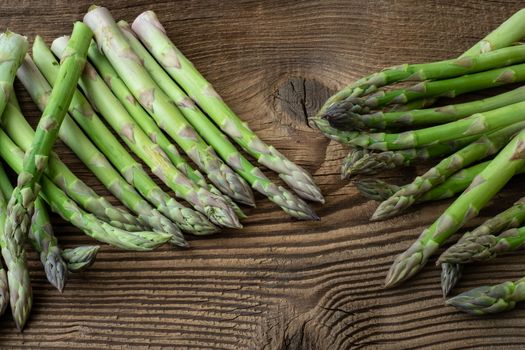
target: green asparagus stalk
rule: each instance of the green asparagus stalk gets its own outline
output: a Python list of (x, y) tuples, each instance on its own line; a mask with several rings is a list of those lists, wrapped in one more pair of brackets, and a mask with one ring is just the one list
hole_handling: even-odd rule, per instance
[(351, 139), (348, 142), (356, 146), (383, 151), (422, 147), (437, 142), (446, 142), (465, 137), (485, 134), (490, 132), (525, 120), (523, 113), (525, 109), (525, 101), (524, 101), (489, 111), (475, 114), (467, 118), (461, 119), (454, 122), (422, 129), (412, 130), (401, 133), (360, 133), (360, 135)]
[(481, 315), (497, 313), (507, 311), (513, 309), (517, 303), (525, 300), (525, 277), (514, 282), (509, 281), (492, 286), (482, 286), (463, 293), (446, 301), (446, 304), (453, 306), (464, 312), (475, 315)]
[(180, 154), (176, 147), (160, 129), (155, 122), (142, 107), (132, 94), (113, 68), (107, 59), (98, 49), (95, 42), (93, 40), (87, 53), (89, 58), (113, 93), (118, 99), (135, 121), (149, 137), (153, 141), (165, 152), (171, 162), (192, 181), (197, 185), (201, 187), (206, 188), (213, 194), (222, 196), (234, 210), (239, 219), (244, 219), (246, 216), (235, 202), (229, 197), (223, 194), (212, 184), (208, 184), (204, 176), (197, 170), (193, 169), (191, 165)]
[(0, 116), (2, 115), (3, 111), (13, 92), (13, 84), (16, 72), (28, 49), (28, 43), (27, 38), (18, 34), (8, 31), (0, 34)]
[(525, 37), (525, 9), (521, 9), (515, 13), (498, 27), (475, 45), (461, 55), (464, 56), (478, 55), (479, 53), (483, 53), (491, 51), (517, 43)]
[[(166, 157), (159, 148), (146, 150), (133, 143), (139, 141), (137, 132), (131, 128), (126, 127), (123, 134), (129, 147), (135, 152), (149, 152), (140, 156), (148, 165), (152, 172), (156, 175), (174, 191), (175, 195), (186, 200), (196, 209), (207, 216), (215, 223), (228, 227), (239, 227), (240, 223), (232, 210), (222, 198), (212, 194), (205, 189), (197, 187), (182, 174), (173, 167), (168, 174), (166, 168), (170, 165), (166, 162)], [(116, 150), (107, 150), (107, 143), (111, 138), (112, 148), (118, 147), (123, 150), (123, 146), (117, 146), (118, 142), (96, 114), (87, 100), (78, 89), (69, 108), (71, 114), (83, 129), (107, 156)], [(34, 61), (51, 85), (55, 84), (56, 74), (56, 61), (51, 50), (41, 41), (35, 41), (33, 48)], [(118, 155), (122, 160), (125, 156), (127, 163), (134, 162), (131, 156), (127, 153)], [(105, 143), (105, 150), (100, 144)], [(117, 160), (113, 160), (114, 165)], [(126, 134), (127, 130), (131, 133)]]
[(61, 65), (56, 88), (52, 91), (49, 105), (44, 111), (38, 125), (33, 142), (24, 159), (23, 169), (19, 175), (17, 185), (8, 203), (5, 227), (5, 237), (8, 249), (10, 254), (4, 254), (4, 259), (8, 261), (8, 277), (11, 301), (11, 309), (18, 329), (22, 330), (29, 315), (32, 304), (32, 292), (30, 284), (24, 245), (34, 210), (34, 202), (40, 189), (39, 180), (46, 167), (48, 158), (54, 143), (58, 135), (58, 131), (72, 97), (75, 85), (83, 68), (92, 34), (89, 28), (81, 22), (77, 22), (74, 26), (73, 33), (64, 59)]
[[(465, 233), (459, 241), (454, 245), (448, 248), (438, 259), (438, 263), (446, 263), (463, 264), (491, 259), (502, 252), (514, 250), (520, 247), (525, 237), (525, 228), (516, 228), (525, 221), (525, 199), (522, 198), (508, 209), (489, 219), (472, 231)], [(499, 235), (498, 235), (503, 230), (507, 230)]]
[(455, 151), (467, 145), (472, 140), (468, 139), (465, 141), (461, 140), (445, 143), (441, 143), (420, 148), (416, 148), (394, 151), (375, 152), (365, 149), (358, 148), (352, 149), (342, 163), (342, 178), (348, 178), (357, 175), (367, 175), (374, 174), (381, 170), (391, 169), (403, 166), (408, 166), (416, 162), (423, 161), (433, 158), (450, 154)]
[[(402, 89), (391, 92), (380, 91), (366, 97), (358, 98), (348, 98), (329, 107), (321, 117), (327, 119), (331, 125), (337, 128), (362, 129), (368, 128), (367, 118), (360, 118), (358, 114), (363, 114), (360, 110), (356, 113), (351, 109), (355, 105), (365, 105), (373, 108), (391, 103), (403, 104), (411, 100), (431, 96), (439, 96), (451, 92), (453, 98), (456, 94), (477, 90), (477, 86), (468, 84), (466, 79), (471, 79), (480, 84), (489, 84), (506, 83), (498, 80), (513, 79), (513, 69), (505, 70), (507, 66), (514, 65), (518, 71), (522, 71), (515, 64), (524, 62), (525, 45), (517, 45), (474, 56), (464, 56), (455, 59), (421, 64), (402, 65), (386, 69), (355, 82), (366, 91), (369, 86), (382, 86), (405, 80), (414, 80), (422, 82), (408, 89)], [(500, 72), (487, 72), (495, 68), (499, 68)], [(445, 120), (454, 117), (444, 114)], [(444, 80), (429, 82), (425, 80), (438, 80), (439, 78)], [(450, 89), (446, 89), (446, 83), (450, 83)], [(506, 75), (500, 77), (501, 72)], [(411, 121), (408, 116), (407, 123)], [(468, 73), (477, 73), (472, 75)], [(377, 124), (372, 122), (371, 125)]]
[[(35, 202), (35, 212), (33, 215), (32, 221), (28, 236), (32, 246), (38, 253), (48, 280), (52, 285), (60, 291), (63, 290), (67, 277), (67, 273), (66, 264), (61, 256), (62, 251), (58, 245), (58, 241), (54, 234), (47, 209), (41, 197), (38, 197)], [(0, 170), (0, 190), (3, 194), (5, 199), (11, 197), (13, 188), (2, 167)], [(16, 96), (12, 94), (9, 99), (7, 107), (11, 106), (16, 109), (17, 114), (22, 113)], [(10, 113), (5, 109), (2, 118), (2, 126), (12, 113)], [(30, 144), (32, 137), (28, 141)]]
[[(52, 153), (49, 158), (46, 174), (72, 199), (80, 205), (87, 211), (116, 227), (132, 231), (140, 231), (146, 227), (142, 221), (123, 210), (113, 205), (106, 199), (98, 195), (86, 184), (81, 180), (60, 160), (56, 154)], [(34, 131), (19, 110), (9, 102), (4, 112), (2, 126), (4, 130), (19, 147), (25, 151), (29, 148), (34, 137)]]
[[(300, 196), (313, 201), (324, 202), (321, 192), (310, 175), (304, 170), (290, 161), (273, 147), (266, 144), (231, 110), (213, 88), (211, 84), (203, 77), (193, 65), (175, 46), (166, 35), (165, 31), (154, 12), (146, 11), (137, 17), (132, 25), (133, 30), (166, 71), (210, 117), (218, 125), (221, 130), (239, 144), (244, 150), (255, 158), (261, 164), (277, 172), (282, 179)], [(180, 103), (189, 100), (181, 98), (178, 104), (188, 120), (194, 120), (197, 109), (190, 103)]]
[(443, 159), (435, 166), (422, 175), (417, 177), (413, 182), (400, 188), (393, 196), (381, 203), (372, 216), (371, 220), (382, 220), (396, 215), (405, 210), (417, 201), (417, 199), (430, 189), (443, 182), (454, 173), (463, 168), (479, 160), (494, 154), (504, 147), (513, 134), (525, 128), (525, 122), (514, 124), (490, 134), (483, 136), (476, 141), (459, 150), (453, 154)]
[[(521, 10), (517, 12), (506, 21), (459, 57), (461, 59), (470, 56), (475, 56), (512, 45), (521, 40), (525, 35), (525, 10)], [(328, 99), (317, 114), (318, 117), (326, 113), (326, 111), (334, 105), (350, 97), (360, 96), (377, 90), (378, 86), (368, 84), (364, 86), (359, 85), (363, 82), (371, 82), (373, 75), (361, 79), (351, 84)], [(430, 98), (432, 102), (425, 104), (418, 102), (420, 106), (415, 108), (422, 108), (423, 105), (429, 105), (433, 103), (434, 99)], [(380, 84), (382, 79), (377, 79)], [(318, 120), (322, 118), (316, 118)]]
[[(3, 225), (5, 222), (7, 203), (7, 199), (5, 199), (10, 197), (5, 196), (4, 191), (7, 187), (4, 178), (7, 179), (3, 166), (0, 163), (0, 248), (3, 255), (4, 253), (8, 254), (5, 238), (4, 239)], [(0, 315), (3, 315), (9, 303), (9, 288), (7, 276), (7, 272), (3, 264), (0, 259)]]
[(68, 249), (64, 249), (62, 253), (62, 257), (67, 263), (67, 268), (69, 272), (77, 273), (85, 270), (91, 266), (95, 262), (96, 256), (100, 248), (99, 246), (77, 246), (79, 247)]
[[(43, 199), (48, 203), (52, 210), (60, 215), (66, 220), (70, 222), (89, 236), (101, 241), (122, 249), (140, 251), (146, 251), (151, 250), (169, 241), (173, 237), (169, 234), (160, 232), (140, 231), (135, 231), (131, 232), (116, 228), (88, 213), (83, 210), (62, 191), (44, 174), (41, 178), (42, 191), (40, 193)], [(20, 173), (23, 167), (24, 152), (10, 139), (6, 133), (0, 130), (0, 155), (15, 172)]]
[[(446, 199), (452, 197), (456, 194), (465, 190), (476, 176), (487, 167), (490, 161), (477, 164), (468, 168), (463, 169), (453, 174), (444, 182), (426, 192), (417, 199), (417, 203), (421, 203)], [(356, 182), (356, 186), (362, 195), (369, 199), (377, 201), (383, 201), (387, 199), (400, 189), (401, 186), (392, 184), (376, 179), (363, 179)], [(521, 168), (518, 173), (523, 173), (525, 168)]]
[(409, 278), (419, 271), (426, 263), (431, 255), (454, 233), (468, 220), (477, 215), (479, 211), (525, 164), (525, 155), (522, 148), (525, 143), (525, 131), (521, 131), (512, 140), (491, 162), (480, 174), (476, 176), (467, 190), (455, 201), (446, 210), (429, 228), (425, 230), (417, 240), (410, 248), (396, 258), (387, 275), (385, 285), (388, 287), (393, 286)]
[[(244, 204), (254, 206), (253, 193), (246, 182), (223, 162), (195, 131), (176, 107), (149, 76), (138, 58), (134, 53), (106, 8), (92, 6), (84, 18), (84, 22), (93, 29), (99, 46), (121, 78), (126, 84), (135, 97), (154, 119), (161, 128), (165, 130), (182, 149), (221, 191), (237, 201)], [(216, 200), (223, 200), (215, 196)]]
[[(231, 167), (245, 179), (253, 188), (266, 196), (291, 216), (301, 219), (319, 219), (313, 211), (306, 203), (284, 188), (274, 184), (257, 168), (252, 165), (246, 158), (242, 156), (233, 144), (227, 140), (218, 128), (195, 106), (191, 100), (165, 72), (149, 54), (132, 33), (127, 23), (120, 21), (119, 25), (131, 47), (143, 63), (146, 69), (153, 79), (164, 91), (173, 102), (180, 106), (186, 106), (181, 108), (187, 119), (194, 128), (216, 151), (224, 160)], [(102, 87), (93, 87), (93, 92), (102, 90)]]
[[(102, 182), (107, 188), (129, 208), (135, 212), (156, 230), (172, 233), (174, 238), (178, 237), (177, 230), (165, 217), (170, 219), (185, 231), (197, 234), (207, 234), (215, 232), (216, 228), (201, 214), (189, 208), (185, 207), (167, 194), (152, 180), (139, 163), (133, 159), (95, 113), (83, 97), (79, 97), (80, 101), (72, 111), (72, 115), (96, 144), (102, 152), (98, 150), (73, 121), (68, 116), (63, 124), (60, 133), (61, 138)], [(32, 71), (31, 79), (21, 81), (39, 108), (44, 108), (49, 94), (50, 86), (37, 69)], [(33, 49), (43, 68), (50, 60), (45, 58), (53, 55), (38, 35), (35, 39)], [(134, 187), (160, 211), (155, 210), (137, 194)], [(117, 169), (121, 175), (111, 166), (106, 156)]]
[[(374, 113), (362, 115), (352, 113), (353, 129), (358, 130), (365, 130), (370, 128), (381, 129), (385, 129), (393, 127), (422, 126), (452, 122), (473, 114), (488, 111), (525, 100), (525, 87), (520, 87), (513, 90), (495, 96), (469, 102), (428, 109), (419, 109), (407, 111), (393, 112), (388, 112), (378, 111)], [(340, 129), (340, 125), (330, 123), (333, 126)]]

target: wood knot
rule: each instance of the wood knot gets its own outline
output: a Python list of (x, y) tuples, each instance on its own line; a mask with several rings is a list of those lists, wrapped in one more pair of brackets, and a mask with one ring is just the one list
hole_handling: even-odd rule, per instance
[(315, 80), (299, 76), (287, 78), (281, 85), (279, 85), (274, 95), (275, 109), (283, 115), (283, 118), (288, 118), (290, 123), (298, 125), (308, 125), (308, 118), (314, 116), (324, 103), (334, 92), (328, 88), (323, 84)]

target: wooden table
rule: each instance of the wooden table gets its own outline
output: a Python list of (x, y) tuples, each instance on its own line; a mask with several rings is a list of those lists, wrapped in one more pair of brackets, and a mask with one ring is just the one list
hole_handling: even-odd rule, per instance
[[(215, 86), (228, 103), (267, 141), (314, 174), (327, 199), (327, 204), (314, 206), (323, 219), (319, 222), (296, 222), (268, 201), (258, 196), (258, 208), (250, 211), (243, 230), (228, 230), (203, 240), (188, 236), (193, 249), (184, 251), (166, 247), (150, 253), (131, 253), (103, 246), (95, 265), (85, 273), (72, 275), (62, 295), (48, 285), (35, 254), (29, 256), (35, 300), (32, 316), (24, 333), (19, 335), (9, 314), (3, 317), (0, 326), (0, 348), (5, 349), (34, 348), (45, 349), (324, 349), (522, 349), (525, 345), (525, 311), (523, 307), (501, 316), (478, 318), (466, 316), (444, 306), (439, 286), (439, 270), (431, 263), (418, 276), (399, 288), (384, 291), (381, 284), (395, 254), (402, 252), (449, 203), (427, 205), (401, 217), (381, 223), (367, 223), (376, 204), (359, 196), (354, 186), (339, 179), (339, 166), (346, 150), (323, 137), (305, 123), (329, 94), (357, 77), (389, 65), (455, 57), (522, 6), (519, 1), (302, 1), (202, 1), (175, 2), (123, 1), (104, 2), (116, 18), (131, 21), (145, 9), (154, 9), (177, 45)], [(33, 37), (38, 33), (48, 41), (71, 31), (73, 21), (81, 20), (90, 2), (57, 1), (53, 6), (14, 0), (1, 5), (0, 26)], [(487, 265), (468, 268), (457, 291), (519, 277), (525, 273), (524, 257), (519, 253), (498, 259)], [(523, 193), (524, 180), (516, 179), (472, 225), (506, 207)], [(60, 144), (57, 149), (73, 170), (101, 194), (108, 194), (73, 154)], [(64, 247), (92, 241), (55, 216), (55, 229)], [(34, 123), (40, 114), (17, 82), (17, 90), (25, 113)], [(381, 174), (391, 181), (408, 182), (420, 169), (403, 170)]]

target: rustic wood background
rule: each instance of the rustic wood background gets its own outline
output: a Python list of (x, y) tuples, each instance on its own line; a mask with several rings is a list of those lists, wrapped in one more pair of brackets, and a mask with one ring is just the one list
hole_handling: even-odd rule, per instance
[[(103, 246), (95, 265), (89, 271), (71, 276), (63, 295), (48, 285), (35, 254), (30, 259), (35, 301), (32, 316), (23, 334), (18, 333), (9, 314), (0, 321), (0, 348), (5, 349), (35, 348), (44, 349), (469, 349), (522, 349), (525, 345), (525, 308), (521, 307), (502, 316), (478, 318), (467, 316), (443, 305), (439, 283), (439, 270), (431, 264), (411, 282), (392, 290), (382, 290), (382, 282), (394, 256), (404, 250), (446, 206), (446, 202), (420, 208), (395, 220), (370, 224), (366, 221), (377, 205), (360, 197), (353, 186), (339, 179), (339, 165), (346, 152), (343, 147), (329, 141), (307, 125), (306, 117), (313, 114), (328, 95), (353, 79), (387, 65), (456, 57), (523, 5), (520, 1), (418, 1), (414, 0), (384, 1), (192, 1), (101, 1), (117, 18), (131, 21), (143, 10), (154, 8), (172, 38), (232, 106), (264, 138), (314, 174), (328, 202), (315, 208), (322, 217), (320, 222), (294, 222), (263, 197), (241, 231), (226, 231), (204, 240), (188, 237), (193, 248), (185, 251), (165, 247), (152, 253), (130, 253)], [(49, 43), (57, 36), (70, 33), (73, 21), (81, 20), (90, 3), (85, 1), (2, 1), (0, 26), (33, 37), (40, 33)], [(480, 285), (518, 278), (525, 273), (524, 258), (519, 252), (482, 266), (469, 267), (456, 292)], [(519, 197), (525, 182), (516, 178), (478, 220), (491, 216)], [(92, 241), (55, 216), (56, 231), (64, 247)], [(61, 144), (56, 147), (77, 174), (103, 194), (108, 194), (77, 159)], [(27, 116), (33, 123), (40, 114), (17, 82), (17, 92)], [(381, 175), (393, 181), (406, 182), (424, 167)]]

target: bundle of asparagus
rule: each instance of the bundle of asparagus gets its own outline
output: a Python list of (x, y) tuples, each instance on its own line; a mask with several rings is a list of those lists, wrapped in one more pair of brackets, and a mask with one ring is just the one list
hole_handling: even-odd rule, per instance
[[(304, 220), (317, 220), (318, 216), (303, 199), (324, 203), (323, 198), (312, 177), (271, 146), (264, 143), (222, 100), (212, 87), (170, 40), (154, 13), (149, 10), (136, 18), (131, 28), (125, 21), (116, 23), (106, 8), (91, 6), (83, 22), (76, 22), (71, 36), (57, 38), (50, 50), (40, 36), (35, 37), (30, 57), (26, 38), (8, 31), (0, 36), (0, 156), (19, 176), (14, 190), (0, 163), (0, 246), (5, 265), (0, 264), (0, 315), (9, 303), (17, 327), (21, 330), (27, 321), (32, 305), (32, 295), (26, 258), (25, 242), (29, 241), (39, 256), (49, 282), (60, 291), (64, 288), (68, 273), (82, 271), (94, 263), (99, 246), (84, 246), (61, 249), (53, 232), (46, 206), (92, 238), (122, 249), (141, 251), (151, 250), (167, 242), (180, 247), (189, 247), (182, 232), (206, 236), (218, 231), (219, 227), (241, 228), (240, 220), (246, 217), (239, 205), (256, 206), (251, 188), (263, 194), (293, 217)], [(61, 139), (130, 212), (102, 197), (76, 176), (52, 149), (56, 138)], [(33, 130), (22, 114), (12, 88), (16, 75), (42, 113), (37, 129)], [(296, 194), (269, 179), (230, 142), (228, 136), (262, 165), (277, 172), (279, 176)], [(129, 151), (138, 157), (184, 204), (161, 189)], [(188, 156), (190, 162), (179, 153), (179, 148)], [(118, 141), (119, 136), (130, 151)]]
[[(406, 64), (386, 69), (357, 80), (331, 97), (312, 120), (321, 132), (331, 139), (350, 147), (350, 151), (342, 165), (342, 178), (374, 174), (381, 170), (411, 165), (423, 161), (438, 159), (436, 164), (408, 184), (401, 186), (370, 178), (357, 180), (357, 189), (367, 197), (381, 202), (370, 220), (381, 220), (401, 214), (413, 204), (453, 197), (463, 191), (438, 219), (404, 252), (397, 256), (386, 277), (385, 286), (392, 287), (415, 275), (448, 239), (479, 212), (505, 185), (514, 175), (523, 172), (525, 164), (525, 91), (523, 86), (495, 96), (435, 107), (441, 97), (453, 98), (462, 94), (525, 80), (525, 46), (515, 43), (525, 37), (525, 9), (516, 13), (498, 28), (458, 58), (421, 64)], [(463, 264), (491, 259), (499, 254), (519, 248), (525, 241), (525, 228), (520, 227), (525, 219), (523, 200), (462, 237), (459, 242), (445, 251), (437, 261), (442, 268), (442, 289), (445, 297), (460, 278)], [(525, 300), (523, 279), (491, 287), (482, 287), (449, 299), (447, 303), (467, 312), (477, 314), (493, 313), (510, 309), (519, 301)], [(415, 85), (398, 88), (396, 84), (416, 81)]]

